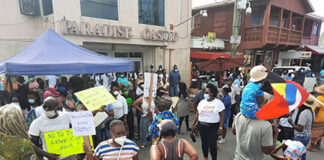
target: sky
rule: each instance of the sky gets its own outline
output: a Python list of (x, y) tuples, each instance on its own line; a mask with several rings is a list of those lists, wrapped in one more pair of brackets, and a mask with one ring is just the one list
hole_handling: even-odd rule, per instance
[[(315, 10), (315, 14), (320, 16), (323, 17), (324, 17), (324, 0), (310, 0), (310, 1), (312, 4)], [(195, 7), (203, 5), (212, 3), (218, 1), (222, 1), (220, 0), (192, 0), (192, 7)]]

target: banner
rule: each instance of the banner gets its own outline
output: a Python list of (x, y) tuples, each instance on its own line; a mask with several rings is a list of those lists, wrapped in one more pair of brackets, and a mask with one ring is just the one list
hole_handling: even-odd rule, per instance
[[(82, 136), (76, 136), (78, 137), (73, 136), (73, 132), (72, 129), (67, 129), (65, 130), (61, 130), (50, 132), (48, 132), (44, 134), (47, 150), (47, 152), (51, 153), (60, 154), (60, 157), (63, 157), (84, 153), (83, 148), (83, 141), (84, 141)], [(93, 136), (89, 136), (90, 138), (91, 146), (93, 146), (92, 137)]]
[(83, 136), (94, 135), (96, 134), (95, 127), (94, 119), (91, 111), (85, 111), (83, 112), (70, 112), (69, 115), (71, 120), (73, 131), (73, 135), (76, 136)]
[(85, 106), (88, 110), (92, 111), (98, 109), (100, 109), (102, 105), (107, 105), (115, 102), (116, 100), (105, 87), (101, 86), (97, 87), (96, 87), (88, 89), (75, 93), (75, 94)]
[(28, 130), (33, 120), (35, 120), (37, 118), (36, 115), (34, 108), (32, 111), (31, 111), (27, 114), (27, 118), (25, 119), (27, 127)]

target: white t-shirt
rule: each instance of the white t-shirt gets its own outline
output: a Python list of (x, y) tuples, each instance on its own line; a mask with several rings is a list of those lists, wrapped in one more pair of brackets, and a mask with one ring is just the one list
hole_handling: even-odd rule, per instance
[(47, 75), (45, 78), (45, 80), (48, 80), (48, 83), (49, 87), (55, 87), (57, 82), (57, 79), (59, 79), (59, 77), (55, 75)]
[[(279, 123), (279, 125), (284, 127), (293, 128), (291, 124), (290, 124), (288, 120), (289, 120), (288, 116), (287, 118), (280, 118)], [(292, 116), (291, 116), (294, 123), (295, 123), (295, 121), (298, 111), (298, 107), (292, 114)]]
[(95, 83), (94, 87), (96, 87), (101, 86), (100, 81), (101, 76), (99, 75), (95, 75), (94, 79), (96, 83)]
[(109, 78), (110, 77), (106, 76), (106, 74), (103, 74), (102, 76), (101, 74), (101, 78), (103, 81), (103, 85), (109, 92), (110, 90)]
[(142, 88), (141, 90), (139, 87), (136, 89), (136, 94), (137, 96), (143, 94)]
[[(232, 84), (231, 87), (231, 92), (229, 94), (231, 98), (231, 103), (232, 105), (236, 103), (235, 95), (236, 97), (236, 95), (239, 96), (240, 94), (240, 90), (237, 85)], [(228, 89), (228, 85), (227, 84), (222, 87), (225, 88), (227, 87)]]
[(123, 115), (128, 114), (128, 106), (126, 100), (122, 95), (118, 95), (117, 97), (117, 101), (112, 104), (113, 105), (114, 117), (116, 119), (121, 118)]
[(209, 102), (205, 99), (199, 102), (197, 109), (199, 114), (198, 120), (201, 122), (212, 123), (216, 123), (220, 122), (220, 117), (219, 112), (223, 111), (225, 108), (224, 104), (221, 101), (216, 98), (213, 101)]
[(43, 115), (34, 120), (31, 124), (29, 130), (29, 134), (35, 136), (40, 136), (41, 140), (42, 140), (43, 148), (44, 151), (47, 151), (46, 143), (45, 142), (44, 133), (54, 131), (68, 129), (70, 125), (71, 122), (69, 117), (69, 113), (65, 112), (66, 113), (60, 112), (59, 113), (58, 117), (54, 119), (50, 119)]

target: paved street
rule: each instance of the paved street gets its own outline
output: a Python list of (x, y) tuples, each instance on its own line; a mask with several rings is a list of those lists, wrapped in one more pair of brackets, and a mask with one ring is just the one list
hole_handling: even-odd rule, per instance
[[(220, 145), (221, 149), (218, 153), (218, 159), (221, 160), (231, 160), (233, 159), (236, 145), (235, 137), (230, 131), (231, 128), (229, 128), (225, 144)], [(203, 159), (203, 154), (201, 148), (200, 138), (198, 138), (196, 143), (192, 143), (189, 135), (189, 132), (186, 132), (185, 135), (179, 135), (178, 133), (177, 137), (179, 137), (183, 138), (187, 140), (193, 144), (196, 149), (198, 152), (199, 156), (199, 160)], [(307, 152), (307, 159), (310, 160), (323, 160), (324, 154), (324, 148), (322, 147), (322, 149), (316, 152)], [(141, 160), (146, 160), (150, 159), (150, 147), (146, 147), (145, 149), (140, 148), (140, 152), (139, 155)], [(183, 123), (182, 129), (184, 133), (185, 127), (185, 122), (183, 122)], [(265, 160), (272, 160), (271, 156), (267, 156)], [(191, 113), (190, 118), (190, 124), (191, 124), (193, 116)], [(140, 146), (140, 141), (137, 141), (138, 146)], [(322, 141), (322, 145), (323, 147), (324, 145), (324, 141)], [(186, 155), (185, 160), (189, 159)]]

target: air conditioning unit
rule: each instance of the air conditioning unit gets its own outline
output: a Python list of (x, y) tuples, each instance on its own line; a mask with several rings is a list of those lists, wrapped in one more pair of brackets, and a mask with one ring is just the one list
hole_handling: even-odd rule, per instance
[(21, 14), (28, 16), (40, 16), (40, 8), (39, 1), (37, 0), (19, 0), (20, 10)]

